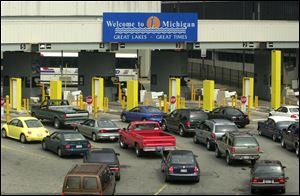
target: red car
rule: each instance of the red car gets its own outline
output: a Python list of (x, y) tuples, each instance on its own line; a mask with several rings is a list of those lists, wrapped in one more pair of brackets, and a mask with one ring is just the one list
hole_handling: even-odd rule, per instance
[(158, 122), (152, 121), (134, 121), (129, 124), (127, 128), (120, 131), (120, 136), (119, 143), (121, 148), (134, 147), (137, 157), (141, 156), (143, 152), (152, 151), (168, 151), (176, 149), (176, 138), (168, 133), (163, 132)]

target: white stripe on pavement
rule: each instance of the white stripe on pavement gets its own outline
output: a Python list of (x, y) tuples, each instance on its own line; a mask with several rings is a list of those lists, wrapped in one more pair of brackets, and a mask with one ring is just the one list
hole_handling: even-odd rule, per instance
[(263, 121), (267, 119), (265, 118), (261, 119), (252, 119), (250, 120), (256, 122), (259, 121)]

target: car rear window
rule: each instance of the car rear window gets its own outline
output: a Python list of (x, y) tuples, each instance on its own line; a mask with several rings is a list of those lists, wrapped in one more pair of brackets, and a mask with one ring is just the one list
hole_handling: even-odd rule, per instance
[(242, 112), (236, 109), (231, 108), (227, 108), (226, 110), (226, 114), (234, 116), (237, 115), (242, 115)]
[(235, 138), (234, 142), (234, 146), (258, 146), (258, 144), (257, 140), (253, 137), (237, 137), (239, 138)]
[(145, 109), (150, 113), (162, 112), (157, 108), (153, 107), (149, 107)]
[(238, 131), (238, 128), (234, 125), (216, 125), (215, 128), (215, 132), (217, 133), (221, 132), (234, 131)]
[(289, 108), (289, 111), (293, 113), (299, 113), (299, 108)]
[(80, 183), (81, 177), (77, 176), (69, 176), (67, 179), (66, 188), (69, 189), (79, 189), (80, 187)]
[(96, 177), (84, 177), (83, 180), (83, 189), (97, 189), (97, 181)]
[(190, 119), (195, 120), (199, 120), (197, 119), (201, 120), (205, 120), (208, 119), (208, 116), (205, 112), (201, 111), (192, 111), (190, 114)]
[(99, 120), (98, 122), (97, 120), (98, 126), (98, 127), (107, 128), (113, 128), (118, 126), (113, 122), (109, 120)]
[(64, 134), (64, 137), (65, 141), (72, 141), (85, 140), (85, 139), (81, 134), (77, 133), (67, 133), (69, 134)]
[(134, 130), (159, 130), (159, 128), (158, 124), (136, 124)]
[(277, 165), (272, 166), (268, 165), (262, 165), (264, 166), (260, 166), (256, 167), (255, 172), (255, 173), (260, 174), (282, 174), (283, 172), (281, 166), (275, 166)]
[(90, 163), (112, 163), (117, 161), (116, 159), (116, 155), (112, 153), (101, 153), (97, 152), (99, 153), (89, 153), (87, 157), (87, 161)]
[(42, 123), (38, 120), (25, 120), (25, 122), (28, 128), (36, 128), (43, 127)]
[(194, 156), (192, 155), (173, 155), (171, 159), (172, 164), (193, 164), (195, 163), (194, 158)]
[(280, 121), (282, 122), (277, 122), (277, 126), (280, 128), (286, 128), (290, 125), (294, 123), (294, 121)]

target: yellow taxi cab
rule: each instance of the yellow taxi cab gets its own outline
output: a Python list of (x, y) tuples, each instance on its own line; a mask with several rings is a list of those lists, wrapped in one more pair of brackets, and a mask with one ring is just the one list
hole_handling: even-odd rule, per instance
[(16, 117), (18, 118), (13, 118), (10, 122), (3, 125), (1, 129), (3, 139), (4, 138), (8, 137), (13, 138), (19, 140), (23, 143), (25, 143), (29, 141), (42, 141), (44, 137), (48, 136), (49, 132), (43, 125), (39, 120), (33, 117)]

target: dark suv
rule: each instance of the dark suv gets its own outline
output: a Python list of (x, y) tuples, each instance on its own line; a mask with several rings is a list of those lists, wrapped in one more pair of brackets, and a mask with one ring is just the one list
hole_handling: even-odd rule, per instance
[(86, 164), (76, 165), (66, 174), (65, 178), (62, 191), (62, 195), (114, 195), (115, 191), (116, 184), (114, 175), (106, 164), (100, 164), (84, 163)]
[(190, 133), (194, 134), (195, 130), (200, 123), (207, 119), (208, 119), (208, 114), (203, 111), (204, 110), (198, 109), (177, 109), (170, 113), (163, 116), (162, 125), (162, 129), (165, 131), (170, 130), (174, 130), (174, 131), (179, 133), (180, 136), (184, 136), (186, 133)]
[(281, 146), (288, 149), (295, 150), (297, 156), (299, 156), (299, 122), (297, 122), (292, 124), (288, 127), (288, 129), (283, 129), (282, 135)]

